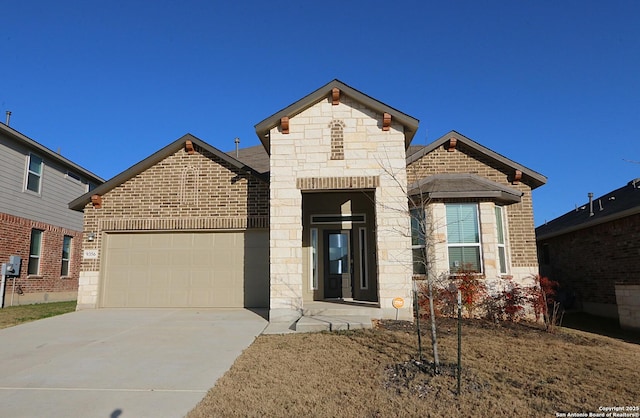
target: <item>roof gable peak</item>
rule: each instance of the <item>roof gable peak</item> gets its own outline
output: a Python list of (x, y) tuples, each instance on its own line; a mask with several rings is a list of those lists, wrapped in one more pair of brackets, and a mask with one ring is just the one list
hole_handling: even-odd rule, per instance
[(330, 99), (335, 103), (336, 98), (332, 89), (339, 89), (339, 97), (343, 94), (360, 103), (382, 114), (387, 113), (391, 115), (394, 121), (398, 122), (404, 126), (405, 140), (405, 144), (407, 147), (413, 138), (418, 127), (419, 121), (412, 117), (367, 95), (337, 79), (333, 80), (321, 87), (255, 125), (256, 134), (267, 151), (269, 153), (270, 142), (269, 133), (271, 129), (278, 125), (283, 118), (289, 119), (323, 100)]

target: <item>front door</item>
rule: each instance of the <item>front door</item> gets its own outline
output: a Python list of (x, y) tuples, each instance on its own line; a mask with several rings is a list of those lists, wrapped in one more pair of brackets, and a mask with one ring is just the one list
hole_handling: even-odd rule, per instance
[(348, 230), (340, 231), (325, 231), (324, 238), (325, 247), (324, 256), (324, 297), (328, 299), (335, 298), (352, 298), (352, 261), (350, 235)]

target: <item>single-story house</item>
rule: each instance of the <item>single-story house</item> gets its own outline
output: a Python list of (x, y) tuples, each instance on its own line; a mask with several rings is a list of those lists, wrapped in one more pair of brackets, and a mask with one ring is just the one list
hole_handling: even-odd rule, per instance
[(588, 194), (588, 201), (563, 215), (536, 228), (538, 250), (541, 274), (559, 282), (570, 308), (579, 309), (591, 314), (620, 319), (621, 324), (640, 329), (640, 179), (634, 179), (622, 187), (594, 199), (592, 192)]
[[(334, 80), (254, 126), (261, 145), (226, 154), (189, 133), (69, 204), (72, 209), (84, 211), (85, 235), (78, 308), (154, 306), (233, 307), (268, 307), (270, 321), (292, 321), (300, 316), (305, 305), (315, 301), (351, 301), (377, 307), (381, 317), (412, 319), (412, 279), (424, 274), (425, 237), (412, 226), (412, 215), (432, 224), (433, 243), (428, 272), (446, 272), (468, 264), (487, 277), (511, 276), (520, 280), (538, 272), (531, 191), (545, 183), (547, 178), (453, 131), (426, 146), (411, 146), (419, 121), (339, 81)], [(402, 297), (405, 304), (396, 311), (392, 301)]]

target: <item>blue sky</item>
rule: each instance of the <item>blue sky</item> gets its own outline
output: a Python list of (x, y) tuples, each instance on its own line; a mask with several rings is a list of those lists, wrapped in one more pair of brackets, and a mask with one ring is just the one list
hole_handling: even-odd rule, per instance
[(0, 12), (0, 111), (12, 110), (11, 126), (106, 179), (113, 176), (188, 132), (225, 151), (233, 150), (236, 136), (243, 147), (258, 144), (253, 125), (335, 78), (420, 120), (414, 144), (427, 144), (453, 129), (549, 178), (547, 184), (533, 192), (536, 226), (586, 202), (588, 191), (598, 196), (640, 177), (640, 59), (640, 1), (376, 1), (135, 1), (21, 1), (3, 2)]

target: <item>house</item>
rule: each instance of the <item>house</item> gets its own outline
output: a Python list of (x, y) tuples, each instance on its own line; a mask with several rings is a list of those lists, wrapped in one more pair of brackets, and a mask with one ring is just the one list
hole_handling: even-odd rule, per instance
[(570, 296), (571, 307), (596, 315), (620, 319), (621, 325), (640, 329), (640, 210), (640, 179), (634, 179), (624, 186), (594, 199), (592, 193), (588, 194), (588, 202), (563, 215), (536, 228), (536, 232), (541, 274), (559, 282), (564, 292)]
[[(269, 321), (295, 321), (313, 301), (348, 301), (375, 307), (380, 317), (412, 319), (412, 276), (424, 273), (414, 258), (425, 252), (413, 241), (408, 198), (417, 194), (425, 206), (424, 217), (449, 219), (437, 230), (435, 269), (445, 272), (471, 261), (486, 276), (509, 275), (521, 279), (537, 272), (531, 190), (545, 183), (545, 177), (488, 149), (454, 131), (427, 146), (410, 146), (419, 121), (335, 79), (254, 126), (261, 145), (225, 154), (189, 133), (70, 204), (70, 208), (84, 212), (85, 234), (83, 246), (91, 254), (82, 261), (78, 308), (154, 306), (269, 307)], [(89, 232), (96, 240), (87, 241)]]
[(0, 261), (6, 264), (11, 256), (19, 256), (22, 260), (19, 275), (6, 281), (3, 306), (53, 301), (74, 300), (77, 296), (80, 267), (83, 220), (82, 214), (68, 208), (68, 202), (101, 184), (104, 180), (92, 173), (5, 124), (0, 122)]

